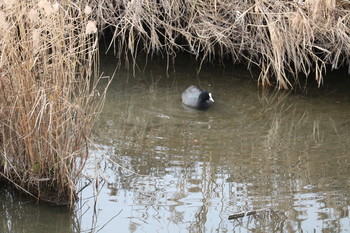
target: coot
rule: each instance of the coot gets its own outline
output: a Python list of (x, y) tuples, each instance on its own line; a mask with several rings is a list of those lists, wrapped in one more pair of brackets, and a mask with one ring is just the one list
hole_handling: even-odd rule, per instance
[(193, 108), (197, 109), (202, 110), (206, 109), (211, 106), (214, 101), (211, 94), (207, 91), (203, 91), (203, 90), (193, 85), (190, 85), (182, 94), (182, 103)]

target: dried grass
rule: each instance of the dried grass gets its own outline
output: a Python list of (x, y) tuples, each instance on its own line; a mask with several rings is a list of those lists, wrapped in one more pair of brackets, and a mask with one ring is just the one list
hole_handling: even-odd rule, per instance
[(96, 100), (96, 85), (98, 68), (96, 31), (90, 29), (87, 34), (88, 18), (82, 13), (79, 4), (73, 4), (69, 1), (53, 1), (41, 0), (39, 1), (0, 1), (0, 75), (0, 177), (5, 178), (21, 189), (34, 196), (39, 200), (45, 200), (73, 205), (76, 198), (76, 184), (88, 155), (87, 146), (87, 137), (90, 131), (92, 122), (99, 110), (103, 99)]
[(183, 0), (179, 1), (169, 0), (152, 1), (136, 0), (127, 1), (119, 0), (105, 1), (94, 1), (90, 4), (96, 13), (101, 16), (101, 24), (112, 25), (115, 29), (111, 46), (115, 47), (116, 54), (120, 57), (131, 54), (134, 60), (141, 51), (149, 54), (162, 53), (169, 57), (175, 57), (177, 52), (184, 51), (193, 54), (202, 61), (216, 59), (232, 58), (234, 62), (247, 62), (249, 68), (256, 66), (261, 69), (259, 80), (262, 85), (273, 85), (280, 89), (286, 89), (298, 86), (299, 82), (298, 75), (302, 73), (308, 76), (312, 73), (320, 86), (328, 66), (333, 69), (343, 66), (348, 66), (350, 71), (349, 59), (350, 55), (350, 5), (348, 1), (340, 0), (200, 0)]

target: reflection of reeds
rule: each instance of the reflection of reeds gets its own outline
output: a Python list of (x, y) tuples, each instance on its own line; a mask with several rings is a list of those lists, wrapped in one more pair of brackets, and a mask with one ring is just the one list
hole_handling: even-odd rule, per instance
[(348, 26), (350, 22), (348, 1), (334, 0), (307, 0), (303, 1), (291, 0), (246, 0), (176, 1), (172, 0), (152, 1), (120, 1), (104, 1), (97, 6), (102, 12), (104, 22), (114, 27), (113, 43), (119, 56), (124, 56), (130, 52), (135, 59), (141, 48), (148, 53), (154, 53), (163, 52), (168, 55), (174, 55), (180, 50), (188, 52), (203, 60), (207, 59), (232, 57), (233, 61), (247, 61), (249, 67), (256, 65), (261, 68), (260, 81), (263, 85), (274, 85), (279, 88), (290, 88), (298, 83), (298, 72), (307, 75), (314, 71), (317, 83), (321, 85), (326, 65), (330, 65), (334, 68), (349, 64), (349, 50), (350, 30)]
[(56, 202), (63, 202), (72, 204), (76, 198), (75, 184), (87, 157), (86, 139), (91, 127), (91, 123), (100, 105), (95, 99), (96, 74), (98, 61), (95, 55), (97, 50), (94, 23), (88, 20), (87, 15), (82, 13), (78, 6), (66, 1), (57, 2), (53, 4), (46, 0), (39, 1), (3, 1), (0, 10), (1, 51), (0, 68), (0, 142), (1, 147), (0, 158), (1, 175), (21, 189), (26, 191), (39, 199), (44, 199)]

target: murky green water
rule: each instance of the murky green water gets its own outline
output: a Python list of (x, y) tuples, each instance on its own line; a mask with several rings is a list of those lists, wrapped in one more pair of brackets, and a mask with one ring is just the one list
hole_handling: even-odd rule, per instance
[[(61, 208), (38, 206), (30, 201), (19, 200), (4, 192), (0, 196), (0, 206), (4, 208), (0, 229), (16, 229), (12, 232), (209, 232), (350, 232), (349, 206), (350, 200), (350, 110), (349, 81), (335, 82), (320, 89), (312, 88), (305, 93), (264, 91), (258, 88), (248, 72), (239, 67), (217, 67), (205, 65), (201, 73), (196, 76), (196, 66), (189, 59), (179, 58), (175, 70), (166, 71), (164, 61), (150, 61), (145, 71), (136, 71), (136, 77), (122, 69), (110, 87), (103, 112), (96, 123), (91, 148), (92, 157), (85, 175), (93, 177), (96, 170), (100, 177), (98, 185), (85, 187), (77, 210), (73, 213)], [(181, 92), (192, 83), (212, 92), (216, 103), (208, 110), (203, 112), (186, 108), (181, 105)], [(261, 209), (270, 209), (259, 214), (234, 220), (228, 220), (228, 216), (235, 213)], [(113, 72), (115, 62), (106, 58), (102, 64), (106, 75)]]

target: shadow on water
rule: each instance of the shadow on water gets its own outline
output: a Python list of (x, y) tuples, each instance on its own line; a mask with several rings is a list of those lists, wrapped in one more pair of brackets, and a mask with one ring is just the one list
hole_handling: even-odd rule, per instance
[[(70, 232), (78, 232), (78, 228), (77, 221), (70, 211), (65, 207), (52, 206), (47, 204), (43, 204), (37, 205), (33, 199), (20, 194), (13, 190), (8, 188), (0, 188), (0, 232), (7, 233), (14, 232), (18, 233), (39, 232), (49, 232), (53, 233)], [(2, 182), (0, 185), (4, 185)]]
[[(110, 87), (104, 109), (95, 125), (90, 152), (92, 156), (85, 172), (88, 179), (99, 175), (98, 181), (84, 189), (76, 217), (67, 212), (60, 219), (56, 210), (48, 210), (44, 217), (63, 221), (58, 229), (67, 232), (84, 230), (96, 232), (112, 232), (116, 229), (121, 232), (254, 232), (345, 231), (349, 229), (350, 171), (349, 161), (350, 157), (350, 128), (349, 81), (343, 81), (341, 85), (335, 83), (320, 89), (311, 88), (302, 93), (286, 91), (261, 90), (244, 69), (238, 66), (232, 67), (204, 66), (202, 71), (197, 77), (196, 66), (187, 58), (180, 58), (176, 63), (176, 70), (170, 69), (167, 74), (163, 60), (149, 62), (146, 71), (136, 71), (134, 78), (131, 71), (121, 69)], [(181, 92), (188, 86), (193, 84), (212, 91), (215, 102), (206, 112), (185, 108), (181, 103)], [(228, 220), (229, 215), (239, 212), (265, 208), (273, 209), (271, 213), (246, 217), (235, 220)], [(4, 222), (13, 224), (23, 220), (12, 217), (19, 211), (10, 204)], [(104, 74), (112, 74), (114, 67), (107, 54), (102, 61)], [(36, 218), (36, 225), (46, 223), (56, 226), (54, 220)], [(19, 202), (18, 208), (26, 212), (32, 212), (36, 207), (25, 209), (26, 205)], [(33, 222), (28, 215), (24, 222)]]

